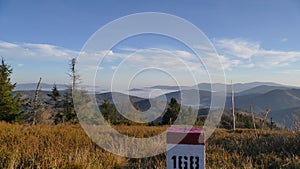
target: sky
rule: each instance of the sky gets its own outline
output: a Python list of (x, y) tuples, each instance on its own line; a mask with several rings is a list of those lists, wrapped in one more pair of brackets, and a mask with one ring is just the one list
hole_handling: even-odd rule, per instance
[[(144, 12), (159, 12), (177, 16), (189, 22), (202, 31), (218, 54), (227, 83), (232, 80), (236, 83), (242, 83), (256, 81), (267, 81), (290, 85), (300, 86), (299, 74), (300, 70), (300, 2), (296, 0), (262, 0), (244, 1), (239, 0), (223, 1), (210, 0), (206, 1), (192, 0), (188, 1), (170, 0), (163, 1), (155, 0), (129, 0), (81, 1), (61, 0), (44, 1), (30, 0), (26, 1), (8, 0), (0, 0), (0, 55), (14, 68), (12, 80), (17, 83), (26, 83), (37, 82), (41, 76), (44, 83), (69, 83), (68, 72), (70, 59), (84, 53), (90, 58), (95, 58), (89, 63), (97, 63), (101, 57), (97, 55), (91, 56), (82, 51), (90, 38), (102, 27), (124, 16)], [(195, 60), (196, 56), (190, 47), (175, 39), (158, 35), (145, 34), (128, 38), (116, 44), (113, 48), (99, 52), (107, 52), (105, 58), (101, 64), (82, 65), (82, 69), (78, 70), (84, 84), (91, 84), (92, 80), (84, 80), (94, 78), (97, 84), (109, 86), (113, 79), (118, 86), (128, 86), (174, 85), (180, 82), (180, 85), (193, 85), (199, 82), (207, 82), (211, 79), (204, 68), (216, 65), (215, 60), (208, 58), (205, 64)], [(96, 72), (96, 76), (92, 73), (86, 73), (85, 68)], [(122, 25), (114, 31), (124, 31)], [(191, 78), (191, 71), (195, 73), (196, 79)], [(224, 82), (222, 77), (216, 82)], [(140, 26), (136, 23), (131, 26)], [(106, 38), (104, 42), (110, 40)]]

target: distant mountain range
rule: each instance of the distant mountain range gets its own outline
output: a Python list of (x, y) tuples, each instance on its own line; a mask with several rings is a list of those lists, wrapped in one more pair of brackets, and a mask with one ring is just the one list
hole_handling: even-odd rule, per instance
[[(277, 122), (285, 125), (291, 127), (293, 123), (293, 120), (300, 120), (300, 89), (283, 88), (285, 89), (276, 89), (269, 91), (265, 93), (252, 93), (241, 95), (235, 97), (235, 107), (244, 109), (248, 111), (251, 103), (255, 112), (263, 113), (268, 107), (271, 110), (269, 116), (273, 118)], [(226, 107), (231, 107), (231, 100), (232, 99), (228, 98), (226, 103)]]
[[(21, 84), (17, 84), (15, 89), (13, 90), (18, 91), (27, 91), (36, 90), (37, 84), (38, 83), (19, 83)], [(94, 91), (94, 90), (99, 93), (101, 92), (102, 93), (108, 90), (101, 88), (97, 86), (93, 87), (95, 86), (85, 85), (81, 85), (81, 87), (89, 91)], [(41, 83), (40, 85), (40, 89), (44, 91), (51, 91), (53, 89), (54, 85), (55, 84)], [(58, 90), (65, 90), (71, 85), (66, 84), (56, 84)]]
[(257, 94), (263, 94), (269, 92), (273, 90), (282, 89), (282, 90), (286, 89), (290, 89), (294, 87), (282, 86), (275, 86), (263, 85), (259, 85), (261, 86), (257, 86), (246, 90), (242, 90), (242, 91), (236, 94), (237, 95), (242, 95)]
[[(37, 86), (37, 83), (21, 83), (16, 85), (15, 91), (22, 91), (35, 90)], [(51, 91), (54, 85), (54, 84), (41, 83), (40, 86), (41, 90), (47, 91)], [(64, 84), (56, 84), (56, 85), (59, 90), (63, 90), (67, 89), (68, 86)]]
[[(208, 83), (200, 83), (200, 84), (193, 86), (179, 86), (181, 87), (175, 86), (168, 86), (162, 85), (150, 87), (150, 88), (154, 89), (169, 90), (181, 90), (196, 89), (206, 91), (212, 91), (213, 88), (216, 91), (223, 91), (227, 90), (227, 92), (231, 92), (232, 85), (231, 84), (227, 84), (215, 83), (212, 84)], [(235, 92), (238, 93), (252, 89), (257, 87), (264, 86), (270, 86), (276, 88), (276, 89), (279, 88), (289, 87), (277, 83), (269, 82), (252, 82), (248, 83), (239, 83), (233, 84)]]
[[(233, 85), (235, 92), (235, 107), (240, 108), (248, 111), (251, 103), (256, 113), (262, 113), (266, 108), (270, 108), (270, 112), (269, 117), (272, 117), (274, 121), (285, 125), (291, 127), (295, 118), (300, 118), (300, 88), (297, 87), (281, 85), (276, 83), (262, 82), (255, 82), (251, 83), (239, 83)], [(151, 102), (160, 105), (170, 101), (171, 98), (175, 98), (179, 103), (183, 97), (186, 104), (185, 106), (192, 106), (197, 104), (192, 96), (198, 92), (200, 96), (199, 105), (204, 108), (208, 108), (211, 103), (211, 95), (213, 91), (210, 90), (211, 86), (220, 91), (226, 87), (228, 89), (225, 105), (226, 108), (231, 108), (231, 85), (201, 83), (196, 86), (187, 87), (189, 86), (180, 87), (181, 91), (179, 91), (179, 87), (175, 86), (157, 86), (141, 88), (135, 88), (124, 93), (110, 92), (101, 93), (96, 94), (97, 101), (100, 105), (106, 99), (113, 103), (112, 96), (118, 100), (130, 98), (135, 105), (139, 107), (143, 111), (148, 110), (151, 106)], [(19, 91), (29, 97), (32, 97), (36, 86), (33, 82), (28, 84), (18, 84), (15, 90)], [(53, 85), (42, 83), (40, 88), (45, 91), (40, 93), (40, 97), (43, 101), (48, 99), (47, 94), (52, 89)], [(154, 88), (163, 91), (161, 95), (155, 95), (149, 98), (149, 95)], [(57, 84), (58, 90), (65, 90), (68, 85)], [(192, 105), (187, 104), (192, 102)]]
[[(135, 88), (128, 90), (131, 91), (142, 91), (154, 89), (157, 89), (165, 91), (174, 91), (183, 90), (196, 89), (206, 91), (211, 91), (212, 88), (217, 90), (218, 91), (223, 91), (227, 89), (227, 92), (231, 92), (231, 84), (226, 84), (226, 85), (219, 83), (212, 83), (214, 84), (206, 83), (200, 83), (200, 84), (193, 86), (174, 86), (160, 85), (148, 87), (140, 88)], [(300, 87), (295, 87), (283, 85), (277, 83), (269, 82), (253, 82), (249, 83), (237, 83), (233, 85), (236, 93), (244, 94), (255, 93), (262, 93), (276, 89), (277, 89), (300, 88)], [(34, 90), (36, 89), (37, 83), (21, 83), (16, 85), (15, 91)], [(42, 82), (40, 86), (42, 90), (49, 91), (53, 88), (54, 84), (43, 83)], [(67, 88), (69, 86), (66, 84), (56, 84), (56, 85), (59, 90), (63, 90)], [(88, 90), (94, 87), (92, 86), (86, 85), (82, 86), (88, 89)], [(95, 88), (98, 90), (101, 88), (96, 86)], [(100, 90), (104, 90), (106, 89), (102, 89)], [(96, 91), (99, 92), (101, 91)]]

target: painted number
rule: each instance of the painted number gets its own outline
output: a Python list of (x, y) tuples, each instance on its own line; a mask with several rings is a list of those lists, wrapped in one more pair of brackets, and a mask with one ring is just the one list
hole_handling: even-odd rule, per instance
[(175, 155), (171, 157), (171, 158), (173, 162), (173, 169), (199, 169), (200, 165), (200, 157), (198, 156), (177, 156)]

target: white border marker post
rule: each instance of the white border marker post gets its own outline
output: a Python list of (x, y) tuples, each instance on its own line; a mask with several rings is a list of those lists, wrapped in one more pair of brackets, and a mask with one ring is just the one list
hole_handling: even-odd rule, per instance
[(201, 128), (195, 128), (176, 126), (170, 126), (167, 131), (167, 169), (205, 169), (205, 141), (204, 130)]

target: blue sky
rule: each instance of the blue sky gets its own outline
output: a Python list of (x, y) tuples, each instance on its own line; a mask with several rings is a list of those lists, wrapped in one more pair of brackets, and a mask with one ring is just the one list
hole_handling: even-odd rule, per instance
[[(160, 12), (172, 14), (187, 20), (199, 28), (213, 44), (220, 55), (225, 72), (227, 81), (233, 80), (235, 82), (268, 81), (300, 86), (300, 81), (298, 77), (300, 72), (300, 2), (296, 0), (266, 0), (242, 1), (238, 0), (226, 1), (199, 1), (195, 0), (187, 1), (172, 0), (166, 1), (153, 1), (127, 0), (117, 1), (113, 0), (105, 1), (61, 1), (57, 0), (49, 1), (13, 1), (0, 0), (0, 53), (14, 69), (13, 80), (18, 83), (35, 82), (42, 76), (45, 83), (69, 83), (66, 74), (68, 70), (68, 60), (79, 53), (85, 43), (93, 33), (106, 24), (116, 19), (130, 14), (142, 12)], [(171, 54), (181, 55), (185, 52), (190, 52), (187, 48), (173, 40), (152, 36), (145, 36), (130, 39), (112, 49), (113, 55), (119, 57), (130, 53), (131, 49), (139, 49), (160, 48)], [(106, 62), (105, 68), (101, 68), (103, 76), (99, 76), (103, 82), (112, 75), (116, 62)], [(147, 82), (145, 78), (135, 85), (151, 85), (155, 83), (172, 84), (165, 80), (165, 75), (158, 75), (156, 80)], [(160, 56), (162, 51), (152, 50), (145, 50), (137, 56), (146, 57), (150, 54)], [(184, 72), (175, 72), (179, 79), (185, 77)], [(184, 85), (193, 85), (192, 81), (187, 80)], [(199, 82), (206, 81), (207, 77), (199, 78)], [(151, 77), (149, 74), (144, 77)]]

